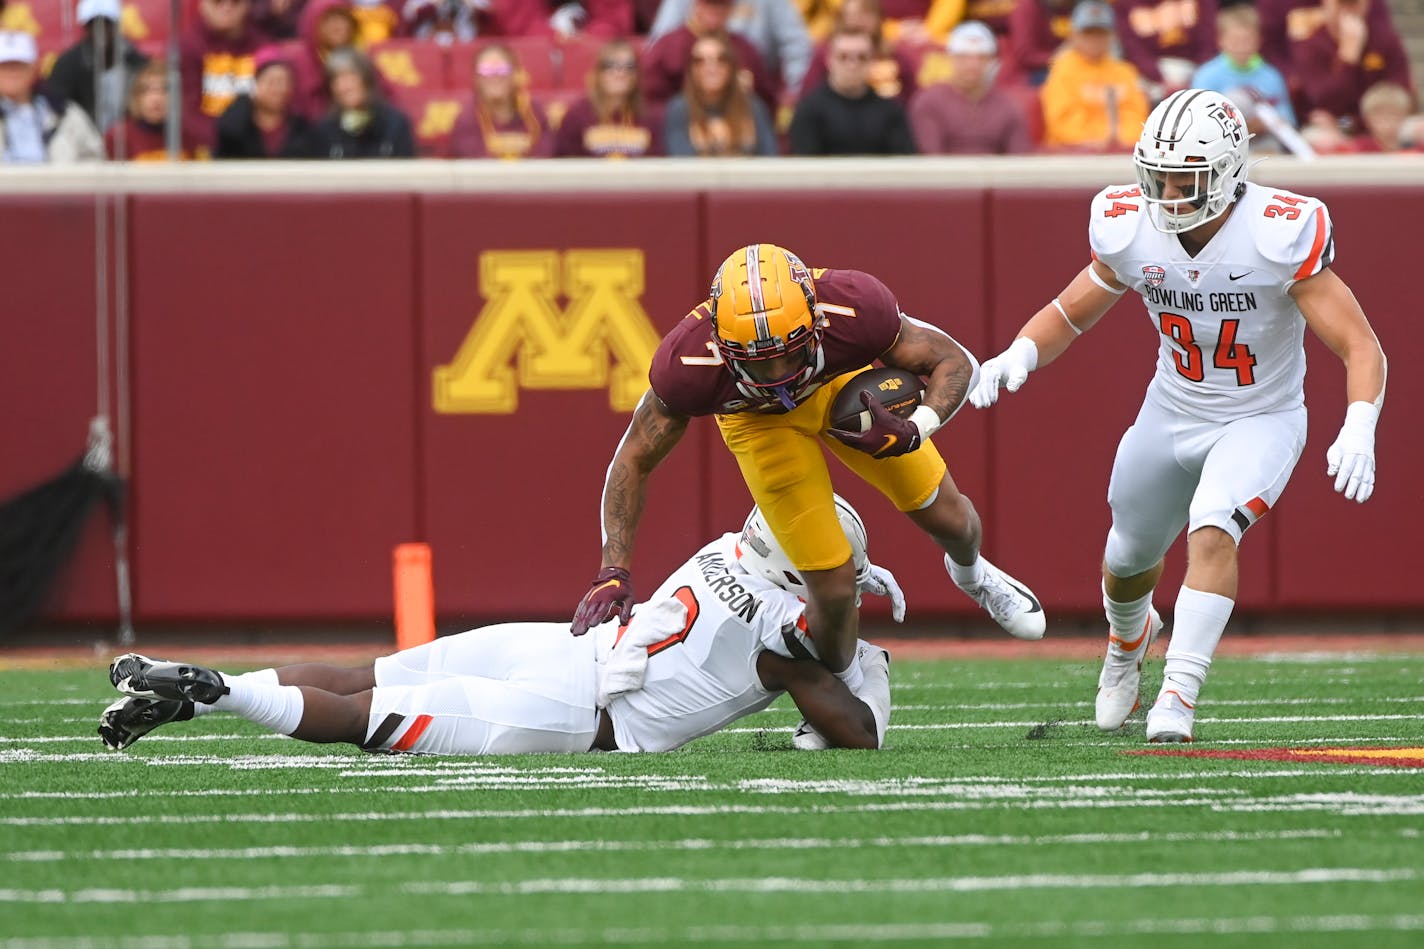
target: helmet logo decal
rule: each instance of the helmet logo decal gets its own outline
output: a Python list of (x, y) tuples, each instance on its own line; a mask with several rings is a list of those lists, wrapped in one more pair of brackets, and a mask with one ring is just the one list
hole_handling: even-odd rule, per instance
[(1142, 268), (1145, 280), (1148, 285), (1153, 288), (1159, 288), (1164, 282), (1166, 275), (1165, 269), (1159, 266), (1153, 265), (1147, 265)]
[(1208, 112), (1208, 117), (1214, 120), (1220, 127), (1225, 138), (1229, 139), (1233, 145), (1239, 144), (1243, 141), (1244, 135), (1240, 115), (1229, 101), (1223, 100)]

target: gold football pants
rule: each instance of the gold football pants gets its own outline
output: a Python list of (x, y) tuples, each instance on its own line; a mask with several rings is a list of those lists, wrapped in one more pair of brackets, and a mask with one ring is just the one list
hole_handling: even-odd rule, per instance
[(830, 425), (829, 410), (841, 388), (862, 369), (833, 378), (790, 413), (775, 415), (750, 412), (715, 416), (724, 441), (735, 457), (747, 485), (764, 518), (792, 563), (800, 570), (826, 570), (840, 565), (850, 557), (850, 547), (836, 517), (831, 481), (822, 446), (904, 512), (920, 509), (930, 500), (946, 472), (946, 465), (933, 443), (927, 441), (917, 450), (900, 456), (878, 459), (845, 445), (824, 433)]

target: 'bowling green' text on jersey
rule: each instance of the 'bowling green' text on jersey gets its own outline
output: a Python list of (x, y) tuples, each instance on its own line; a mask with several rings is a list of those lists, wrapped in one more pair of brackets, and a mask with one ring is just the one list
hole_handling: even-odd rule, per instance
[(1249, 183), (1224, 224), (1195, 258), (1187, 254), (1176, 235), (1159, 232), (1147, 218), (1147, 207), (1136, 186), (1110, 187), (1099, 193), (1092, 204), (1089, 232), (1093, 256), (1113, 270), (1117, 280), (1140, 293), (1160, 341), (1156, 372), (1147, 394), (1167, 407), (1188, 416), (1222, 422), (1301, 406), (1306, 365), (1303, 338), (1305, 320), (1288, 291), (1296, 283), (1330, 266), (1334, 252), (1331, 220), (1324, 204), (1317, 199)]

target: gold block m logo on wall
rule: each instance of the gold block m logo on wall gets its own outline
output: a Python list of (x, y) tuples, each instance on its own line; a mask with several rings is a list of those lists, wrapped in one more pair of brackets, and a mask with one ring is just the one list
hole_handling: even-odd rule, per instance
[[(566, 251), (491, 251), (480, 254), (480, 291), (486, 302), (451, 362), (434, 368), (433, 405), (438, 414), (508, 414), (517, 410), (519, 389), (608, 389), (609, 406), (617, 411), (631, 411), (647, 387), (647, 372), (660, 339), (639, 302), (644, 289), (644, 256), (639, 249), (579, 249)], [(559, 305), (560, 296), (568, 298), (566, 308)]]

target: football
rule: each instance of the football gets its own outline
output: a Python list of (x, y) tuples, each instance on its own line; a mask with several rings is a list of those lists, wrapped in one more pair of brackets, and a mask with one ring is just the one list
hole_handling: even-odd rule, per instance
[(920, 403), (924, 384), (921, 378), (911, 371), (893, 367), (878, 367), (859, 374), (844, 386), (837, 395), (830, 409), (831, 427), (844, 431), (865, 432), (871, 425), (871, 413), (863, 404), (860, 397), (862, 392), (869, 392), (873, 398), (888, 410), (899, 417), (908, 418)]

